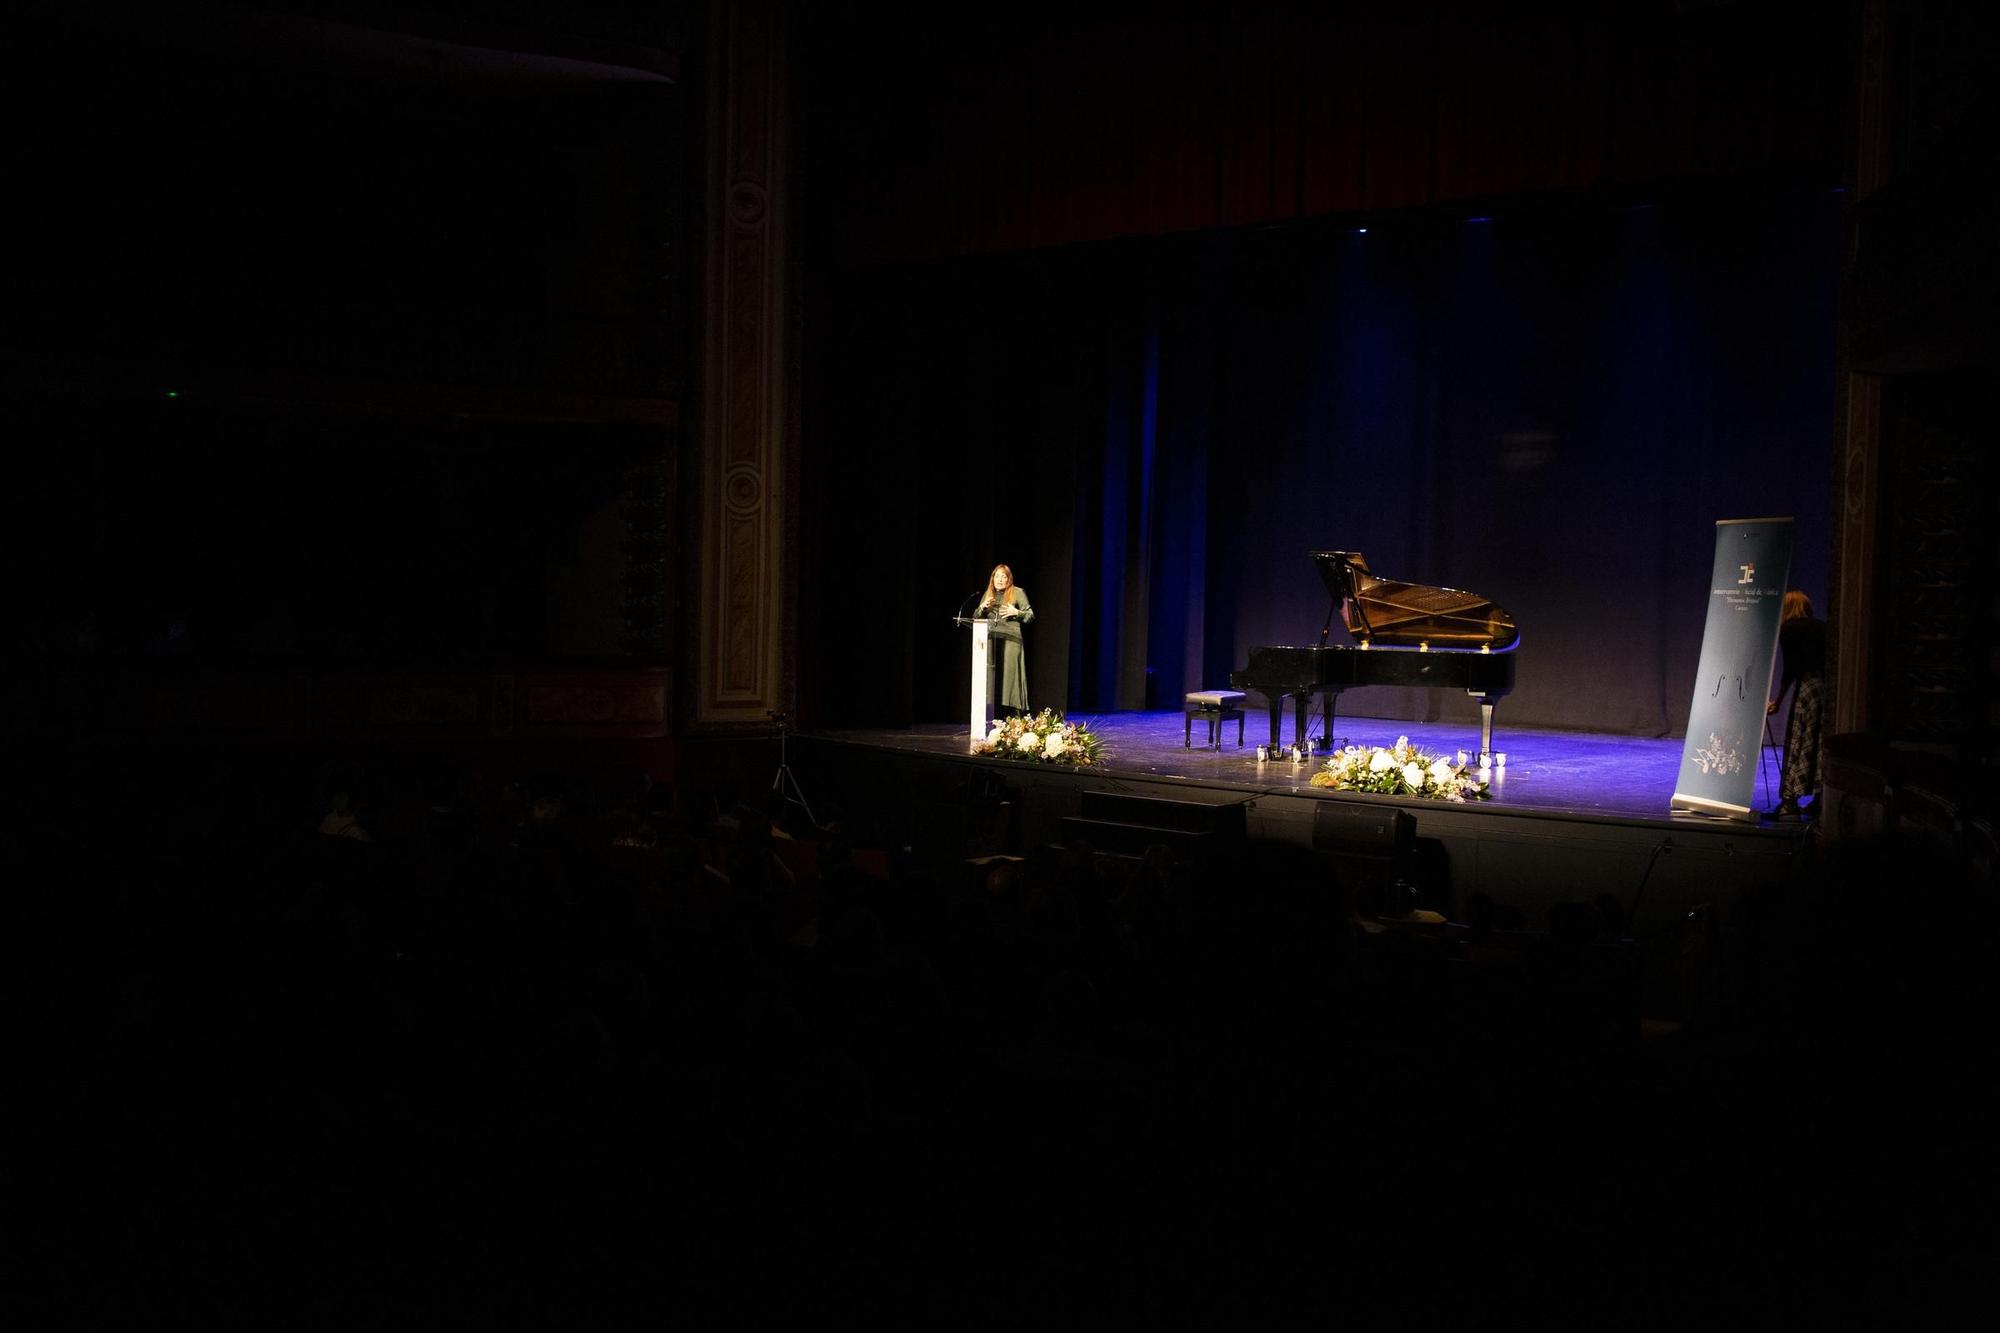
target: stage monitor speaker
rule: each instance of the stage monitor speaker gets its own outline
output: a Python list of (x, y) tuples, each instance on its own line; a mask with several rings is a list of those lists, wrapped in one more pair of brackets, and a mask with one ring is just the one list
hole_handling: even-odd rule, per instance
[(1211, 834), (1078, 816), (1066, 816), (1061, 821), (1062, 835), (1065, 841), (1086, 840), (1094, 850), (1129, 857), (1140, 857), (1153, 845), (1165, 846), (1178, 858), (1201, 860), (1215, 852), (1216, 841)]
[(1219, 804), (1147, 797), (1100, 790), (1087, 790), (1082, 794), (1081, 813), (1085, 818), (1184, 833), (1209, 835), (1220, 840), (1243, 840), (1248, 832), (1244, 805), (1241, 801)]
[(1397, 856), (1408, 852), (1414, 841), (1415, 821), (1408, 811), (1397, 808), (1327, 800), (1315, 803), (1313, 821), (1313, 845), (1317, 850), (1379, 856)]

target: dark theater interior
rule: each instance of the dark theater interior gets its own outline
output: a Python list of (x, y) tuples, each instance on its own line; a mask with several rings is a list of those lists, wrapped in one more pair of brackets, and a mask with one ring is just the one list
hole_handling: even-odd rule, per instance
[(9, 14), (11, 258), (0, 394), (6, 417), (5, 880), (14, 1061), (8, 1323), (19, 1330), (1948, 1328), (1983, 1306), (1999, 1252), (1989, 1039), (2000, 945), (2000, 450), (2000, 7), (1964, 0), (895, 5), (853, 0), (207, 0), (133, 7), (79, 0)]

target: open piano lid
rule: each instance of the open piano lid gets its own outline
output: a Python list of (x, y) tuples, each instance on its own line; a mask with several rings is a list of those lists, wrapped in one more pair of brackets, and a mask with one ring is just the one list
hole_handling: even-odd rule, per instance
[(1320, 551), (1311, 555), (1350, 635), (1358, 645), (1500, 652), (1515, 648), (1520, 635), (1511, 615), (1483, 596), (1461, 590), (1381, 578), (1369, 571), (1364, 556), (1358, 552)]

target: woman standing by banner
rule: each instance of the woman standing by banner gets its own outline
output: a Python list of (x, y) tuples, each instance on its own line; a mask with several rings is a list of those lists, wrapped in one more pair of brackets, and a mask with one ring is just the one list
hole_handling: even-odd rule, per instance
[(1784, 593), (1779, 640), (1784, 672), (1776, 696), (1767, 704), (1767, 714), (1775, 713), (1788, 688), (1794, 692), (1784, 742), (1779, 795), (1781, 800), (1773, 818), (1798, 818), (1800, 797), (1818, 798), (1825, 690), (1826, 626), (1814, 613), (1812, 602), (1804, 592), (1795, 588)]
[(1022, 627), (1034, 620), (1034, 613), (1025, 593), (1014, 583), (1010, 567), (1004, 563), (994, 567), (976, 613), (978, 617), (993, 622), (990, 631), (995, 651), (995, 669), (999, 678), (996, 711), (1003, 714), (1024, 713), (1029, 711)]

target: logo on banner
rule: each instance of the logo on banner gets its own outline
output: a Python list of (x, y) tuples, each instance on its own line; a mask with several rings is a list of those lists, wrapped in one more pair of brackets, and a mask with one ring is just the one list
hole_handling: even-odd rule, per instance
[(1741, 585), (1751, 584), (1754, 580), (1755, 564), (1747, 563), (1739, 566), (1742, 575), (1737, 582)]

